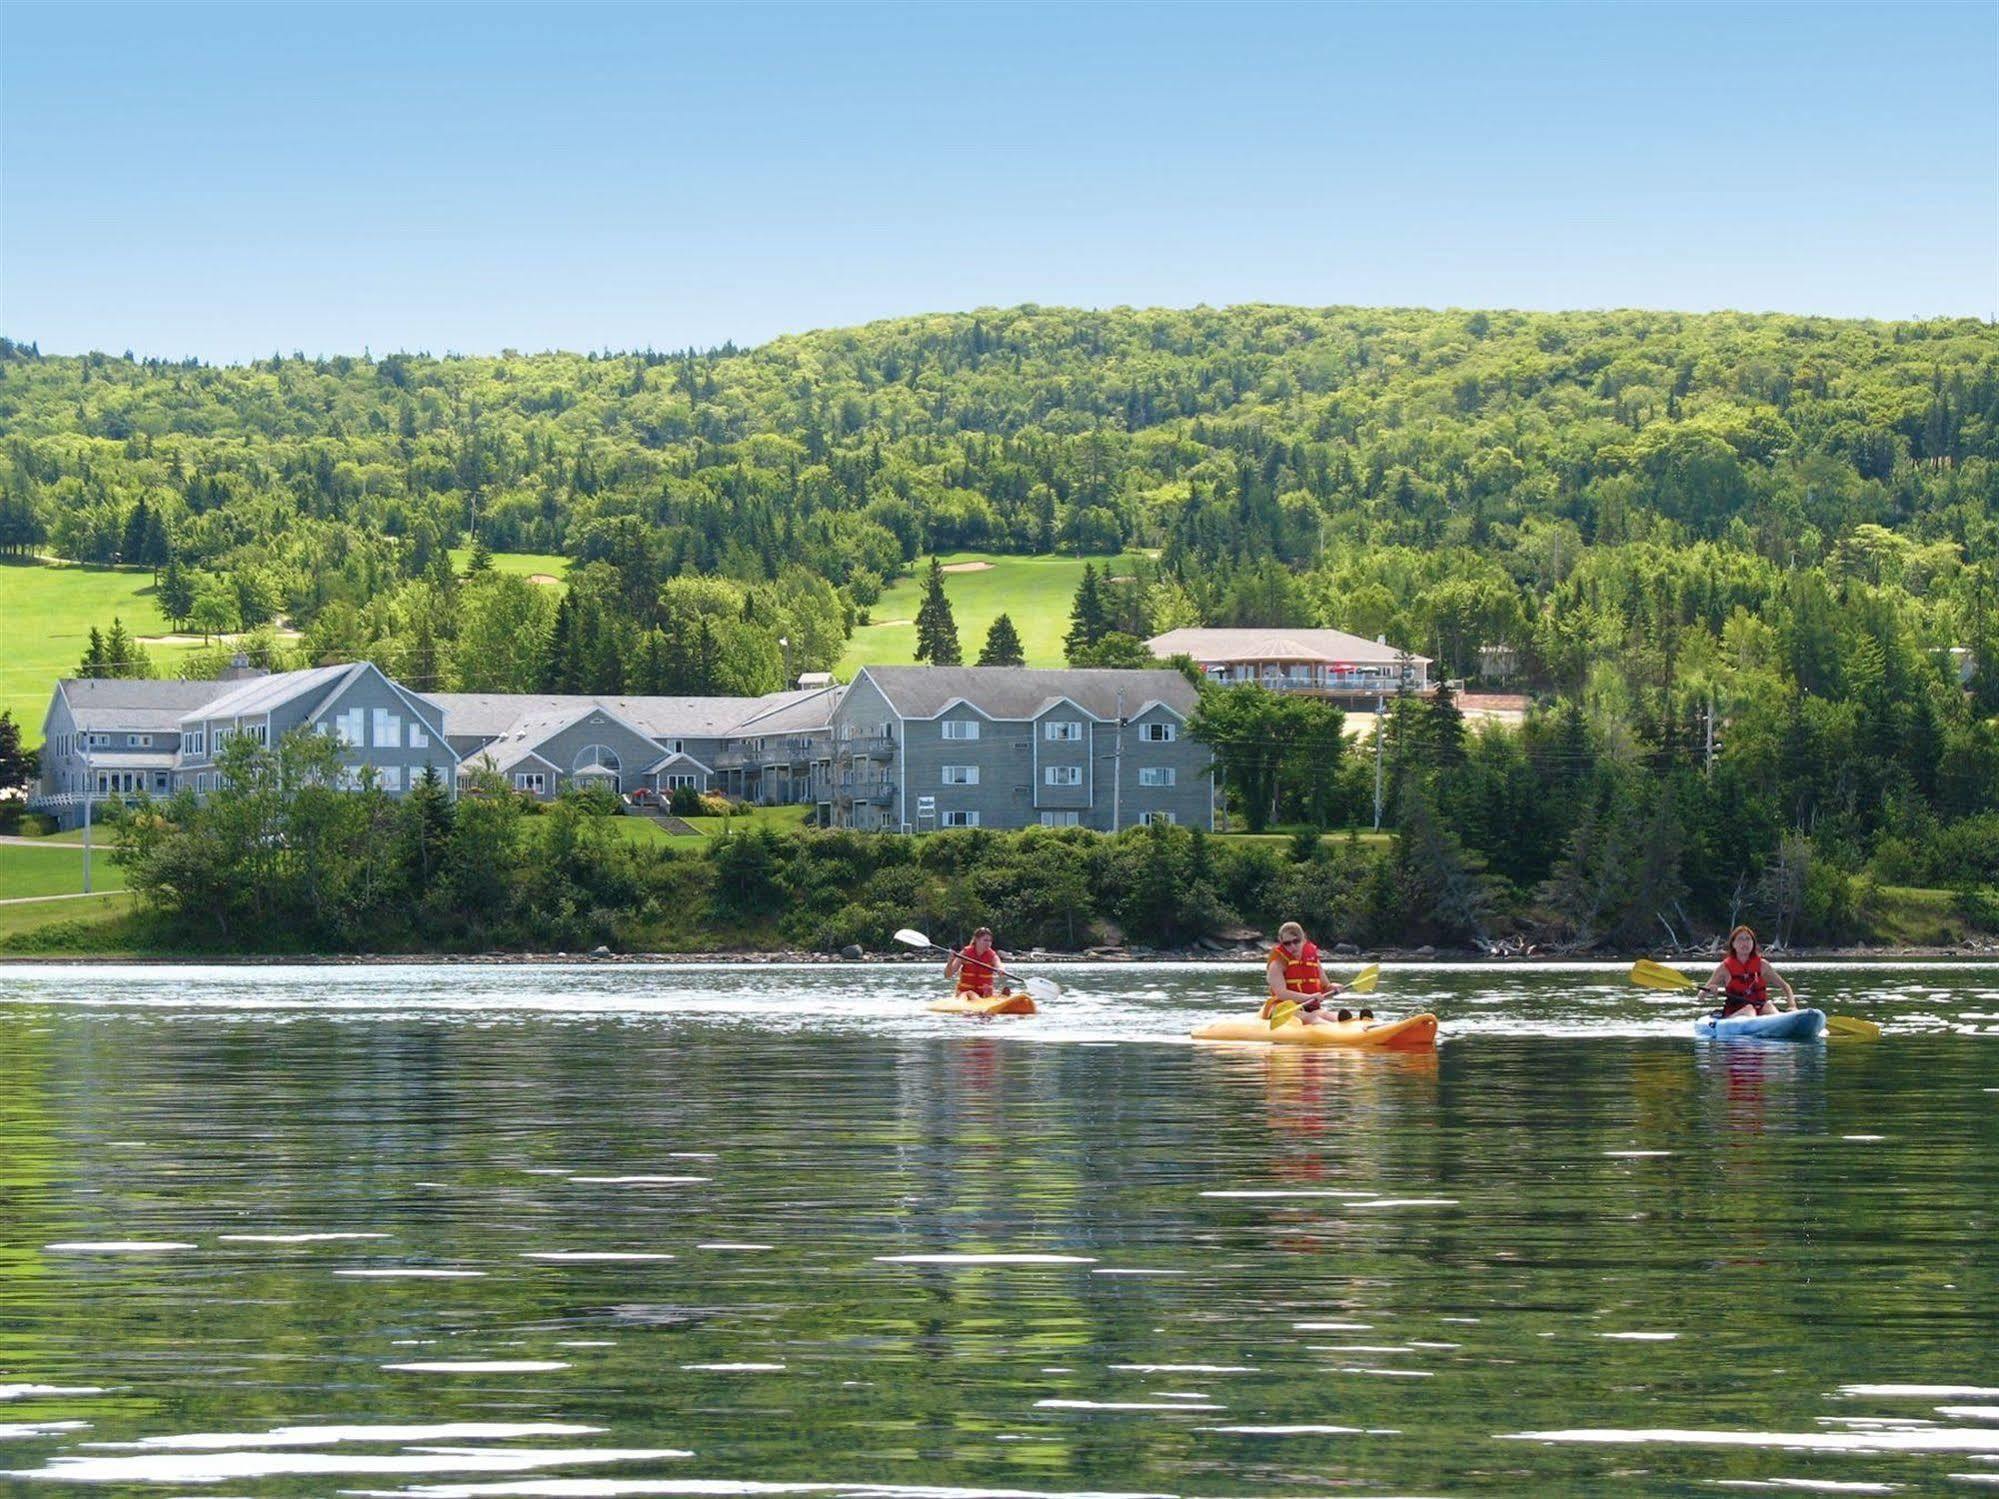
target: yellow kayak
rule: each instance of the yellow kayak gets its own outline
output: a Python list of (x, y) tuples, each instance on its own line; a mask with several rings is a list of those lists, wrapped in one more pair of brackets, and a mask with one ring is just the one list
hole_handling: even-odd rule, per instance
[(1397, 1050), (1415, 1050), (1435, 1047), (1439, 1021), (1433, 1014), (1423, 1013), (1398, 1020), (1338, 1021), (1306, 1024), (1293, 1020), (1273, 1030), (1266, 1021), (1254, 1017), (1232, 1018), (1213, 1022), (1192, 1032), (1195, 1040), (1245, 1042), (1304, 1047), (1338, 1047)]
[(1031, 1015), (1039, 1012), (1035, 1000), (1027, 993), (1017, 992), (986, 997), (963, 991), (951, 997), (930, 1002), (926, 1008), (935, 1013), (985, 1016), (1008, 1015)]

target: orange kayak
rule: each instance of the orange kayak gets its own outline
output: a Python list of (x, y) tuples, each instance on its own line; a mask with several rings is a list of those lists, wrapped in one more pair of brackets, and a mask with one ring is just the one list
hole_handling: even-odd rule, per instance
[(1253, 1017), (1233, 1018), (1212, 1022), (1192, 1032), (1195, 1040), (1240, 1042), (1309, 1047), (1337, 1047), (1398, 1050), (1422, 1050), (1436, 1045), (1438, 1022), (1434, 1014), (1424, 1013), (1397, 1020), (1340, 1021), (1306, 1024), (1293, 1020), (1273, 1030), (1266, 1021)]
[(983, 997), (973, 993), (960, 993), (948, 998), (930, 1002), (926, 1008), (934, 1013), (985, 1016), (1010, 1015), (1032, 1015), (1039, 1011), (1034, 999), (1023, 991), (989, 997)]

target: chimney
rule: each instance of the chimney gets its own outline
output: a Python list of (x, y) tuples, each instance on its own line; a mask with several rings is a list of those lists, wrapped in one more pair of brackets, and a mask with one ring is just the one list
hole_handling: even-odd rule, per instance
[(229, 666), (220, 673), (219, 680), (230, 681), (249, 679), (268, 675), (268, 671), (263, 667), (252, 665), (245, 653), (238, 652), (233, 657)]

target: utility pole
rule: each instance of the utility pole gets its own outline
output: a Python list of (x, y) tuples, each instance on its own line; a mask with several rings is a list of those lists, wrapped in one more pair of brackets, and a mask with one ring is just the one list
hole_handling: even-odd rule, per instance
[(1124, 707), (1124, 691), (1120, 688), (1116, 694), (1116, 722), (1113, 759), (1114, 770), (1113, 781), (1113, 834), (1121, 828), (1121, 775), (1122, 739), (1125, 722)]
[(1714, 733), (1715, 701), (1711, 692), (1706, 709), (1704, 758), (1704, 771), (1711, 772), (1714, 761)]
[(91, 869), (92, 847), (91, 837), (92, 819), (92, 771), (89, 752), (89, 735), (86, 731), (81, 736), (83, 741), (84, 793), (82, 884), (83, 893), (88, 894), (92, 891)]
[(1378, 832), (1381, 828), (1383, 811), (1383, 740), (1385, 728), (1385, 705), (1383, 695), (1377, 692), (1375, 740), (1374, 830)]

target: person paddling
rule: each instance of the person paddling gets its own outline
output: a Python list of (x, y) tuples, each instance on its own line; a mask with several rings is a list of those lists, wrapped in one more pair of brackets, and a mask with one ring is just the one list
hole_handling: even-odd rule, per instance
[[(946, 978), (956, 978), (958, 993), (994, 997), (996, 979), (1010, 979), (1001, 957), (994, 946), (991, 929), (983, 926), (976, 930), (971, 942), (950, 957), (946, 969)], [(998, 992), (1011, 993), (1011, 983)]]
[[(1267, 969), (1268, 994), (1261, 1009), (1261, 1018), (1268, 1020), (1279, 1005), (1292, 1002), (1299, 1006), (1296, 1018), (1306, 1024), (1329, 1023), (1331, 1018), (1321, 1013), (1324, 999), (1342, 993), (1346, 986), (1325, 980), (1317, 947), (1307, 939), (1301, 924), (1288, 920), (1279, 929), (1277, 945), (1271, 949)], [(1351, 1019), (1344, 1011), (1341, 1018)]]
[(1724, 957), (1698, 992), (1705, 995), (1720, 992), (1723, 996), (1720, 1018), (1726, 1019), (1742, 1014), (1771, 1015), (1779, 1012), (1767, 994), (1771, 980), (1781, 986), (1791, 1009), (1799, 1008), (1794, 987), (1763, 958), (1755, 932), (1748, 925), (1738, 925), (1730, 934)]

